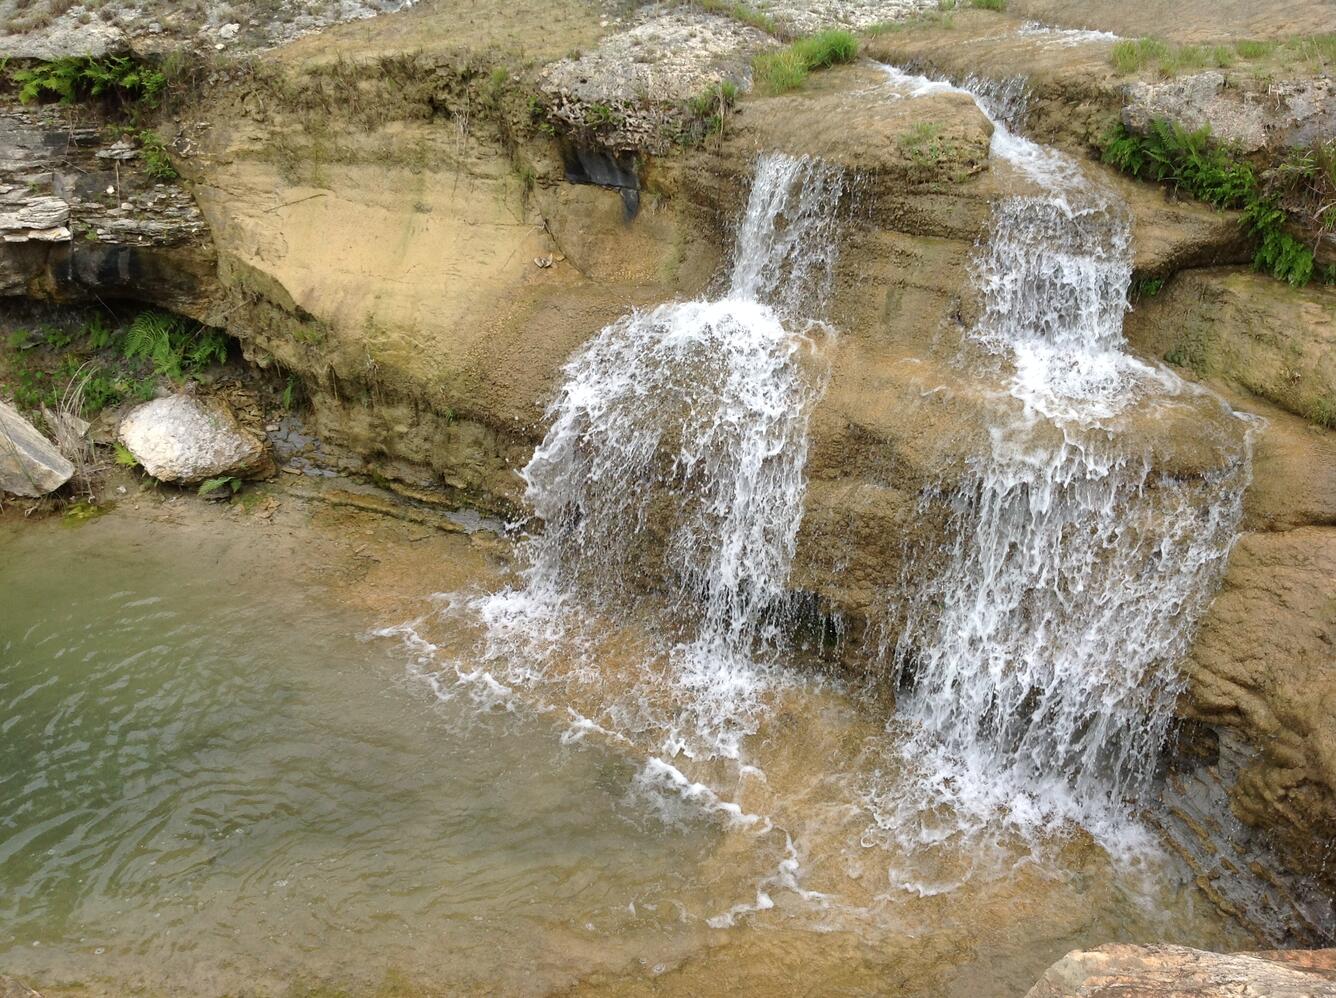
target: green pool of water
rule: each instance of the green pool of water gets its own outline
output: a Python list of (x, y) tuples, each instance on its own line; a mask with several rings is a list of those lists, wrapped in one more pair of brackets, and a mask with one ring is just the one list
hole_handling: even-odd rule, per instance
[[(796, 987), (815, 993), (983, 996), (1017, 994), (1066, 949), (1123, 938), (1224, 946), (1243, 941), (1175, 872), (1155, 888), (1119, 876), (1097, 850), (1068, 848), (1060, 870), (1033, 870), (934, 897), (884, 896), (891, 857), (861, 844), (852, 788), (868, 779), (854, 756), (881, 727), (838, 699), (794, 700), (757, 739), (769, 775), (751, 795), (782, 827), (735, 828), (707, 810), (666, 810), (635, 791), (645, 758), (594, 739), (563, 743), (570, 719), (563, 710), (485, 708), (463, 693), (443, 701), (410, 674), (399, 642), (365, 637), (375, 624), (331, 602), (320, 587), (249, 549), (257, 537), (225, 522), (204, 538), (113, 514), (72, 530), (45, 523), (0, 531), (0, 970), (61, 994), (307, 995), (320, 994), (782, 993)], [(826, 892), (823, 899), (784, 889), (775, 878), (794, 835), (807, 887)], [(708, 921), (735, 905), (753, 903), (764, 880), (772, 902), (720, 929)]]

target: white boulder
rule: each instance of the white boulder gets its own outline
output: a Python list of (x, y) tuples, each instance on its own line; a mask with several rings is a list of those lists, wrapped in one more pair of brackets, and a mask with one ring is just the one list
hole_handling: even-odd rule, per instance
[(202, 398), (189, 394), (179, 394), (146, 402), (132, 410), (121, 422), (117, 436), (147, 473), (161, 481), (189, 484), (220, 476), (243, 478), (263, 477), (273, 472), (273, 465), (262, 441), (239, 424), (229, 407), (220, 399)]

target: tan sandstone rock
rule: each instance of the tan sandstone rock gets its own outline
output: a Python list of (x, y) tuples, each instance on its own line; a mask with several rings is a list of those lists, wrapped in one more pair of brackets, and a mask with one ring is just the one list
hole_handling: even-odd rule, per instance
[(1112, 944), (1085, 951), (1072, 951), (1052, 966), (1025, 998), (1226, 998), (1325, 998), (1336, 995), (1336, 949), (1293, 953), (1280, 952), (1220, 954), (1178, 946)]

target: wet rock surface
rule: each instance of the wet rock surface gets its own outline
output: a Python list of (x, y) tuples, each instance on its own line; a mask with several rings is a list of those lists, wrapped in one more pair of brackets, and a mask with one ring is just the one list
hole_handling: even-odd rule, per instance
[(1114, 998), (1121, 995), (1142, 998), (1231, 998), (1252, 995), (1274, 998), (1326, 998), (1336, 995), (1336, 950), (1219, 954), (1177, 946), (1114, 944), (1087, 951), (1074, 951), (1053, 965), (1028, 993), (1026, 998)]
[(10, 406), (0, 400), (0, 492), (25, 497), (39, 497), (54, 491), (64, 485), (74, 474), (74, 465), (62, 455), (58, 448)]
[(183, 393), (145, 403), (129, 412), (121, 422), (117, 434), (120, 441), (151, 476), (161, 481), (191, 484), (222, 476), (242, 478), (263, 477), (273, 473), (273, 463), (262, 441), (241, 426), (229, 407), (219, 399), (205, 398)]
[[(830, 313), (841, 334), (831, 353), (830, 389), (814, 417), (809, 485), (794, 582), (856, 618), (902, 566), (904, 535), (930, 539), (942, 527), (917, 505), (923, 489), (948, 486), (987, 443), (978, 414), (994, 402), (962, 376), (952, 352), (970, 321), (969, 262), (994, 200), (1013, 188), (988, 157), (989, 122), (961, 95), (897, 103), (872, 96), (876, 73), (860, 66), (816, 75), (797, 96), (745, 99), (718, 143), (667, 157), (683, 103), (725, 80), (747, 90), (751, 55), (778, 43), (758, 29), (684, 5), (422, 3), (370, 22), (366, 15), (407, 4), (350, 2), (318, 11), (287, 2), (272, 17), (244, 5), (198, 17), (150, 4), (108, 4), (113, 18), (84, 24), (79, 6), (24, 38), (54, 55), (99, 45), (264, 47), (343, 19), (358, 22), (306, 37), (271, 57), (296, 73), (357, 60), (405, 66), (409, 83), (432, 82), (422, 116), (367, 123), (348, 99), (329, 112), (257, 86), (213, 108), (192, 162), (202, 213), (184, 186), (146, 181), (134, 144), (70, 123), (62, 110), (11, 108), (0, 119), (0, 285), (6, 293), (83, 300), (100, 293), (155, 302), (197, 317), (222, 316), (253, 362), (289, 369), (310, 389), (314, 435), (285, 420), (272, 434), (281, 457), (295, 472), (368, 471), (513, 513), (523, 484), (515, 476), (543, 431), (543, 408), (571, 351), (626, 309), (702, 293), (725, 255), (754, 154), (771, 148), (834, 159), (861, 175), (862, 215), (850, 219)], [(1329, 875), (1336, 795), (1336, 751), (1331, 744), (1332, 647), (1332, 433), (1273, 420), (1259, 447), (1245, 535), (1189, 662), (1189, 717), (1227, 729), (1239, 751), (1223, 792), (1240, 818), (1264, 830), (1306, 871)], [(1260, 20), (1250, 2), (1129, 5), (1092, 0), (1013, 0), (1011, 13), (958, 10), (953, 27), (886, 32), (867, 46), (871, 55), (1029, 88), (1025, 131), (1083, 153), (1119, 114), (1138, 127), (1164, 113), (1262, 147), (1330, 133), (1330, 82), (1285, 80), (1241, 86), (1218, 72), (1170, 82), (1121, 78), (1109, 66), (1110, 32), (1145, 33), (1160, 25), (1187, 39), (1208, 31), (1316, 30), (1324, 5), (1300, 2)], [(1157, 299), (1142, 301), (1127, 323), (1132, 346), (1149, 359), (1197, 349), (1203, 370), (1181, 369), (1237, 392), (1238, 407), (1263, 412), (1258, 396), (1305, 416), (1331, 387), (1330, 300), (1325, 290), (1295, 293), (1236, 267), (1251, 255), (1235, 216), (1167, 197), (1163, 190), (1108, 179), (1130, 201), (1137, 270), (1162, 276), (1187, 268)], [(459, 54), (532, 62), (555, 119), (628, 156), (622, 173), (584, 165), (579, 179), (551, 140), (514, 132), (475, 95), (489, 67)], [(775, 2), (766, 11), (795, 29), (876, 23), (936, 4), (870, 0)], [(1149, 450), (1176, 473), (1199, 474), (1205, 435), (1190, 413), (1137, 415)], [(640, 211), (632, 217), (617, 189), (634, 179)], [(188, 455), (170, 454), (157, 467), (176, 475)], [(348, 92), (366, 100), (373, 85), (363, 74)], [(358, 456), (329, 458), (321, 441)]]

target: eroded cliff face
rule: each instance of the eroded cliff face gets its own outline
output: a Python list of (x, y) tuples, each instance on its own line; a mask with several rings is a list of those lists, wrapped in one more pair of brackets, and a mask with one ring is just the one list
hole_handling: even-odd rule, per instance
[[(599, 92), (577, 87), (583, 52), (618, 51), (608, 8), (591, 3), (479, 5), (445, 1), (308, 36), (225, 78), (179, 121), (178, 161), (210, 239), (133, 243), (139, 260), (165, 249), (171, 270), (118, 291), (223, 324), (257, 365), (279, 365), (306, 385), (318, 433), (363, 455), (369, 469), (423, 494), (510, 513), (522, 511), (521, 469), (544, 431), (544, 412), (572, 350), (626, 310), (704, 293), (721, 270), (757, 152), (812, 154), (845, 166), (854, 179), (841, 220), (846, 229), (826, 316), (840, 334), (823, 350), (830, 380), (812, 419), (806, 502), (792, 582), (859, 627), (881, 592), (900, 581), (908, 549), (933, 550), (947, 513), (921, 500), (934, 490), (949, 492), (987, 441), (1001, 383), (963, 369), (960, 345), (980, 310), (971, 265), (997, 199), (1027, 186), (989, 154), (992, 125), (967, 96), (942, 92), (908, 102), (878, 95), (885, 79), (872, 66), (823, 72), (796, 96), (748, 98), (703, 142), (687, 125), (680, 95), (746, 69), (737, 52), (772, 43), (727, 23), (734, 45), (679, 64), (661, 52), (677, 88), (638, 123), (660, 155), (628, 154), (626, 118), (602, 130), (567, 114), (554, 129), (547, 108), (600, 107)], [(1089, 166), (1130, 205), (1135, 272), (1170, 280), (1158, 295), (1139, 298), (1126, 326), (1133, 349), (1223, 391), (1236, 408), (1260, 415), (1242, 537), (1185, 665), (1190, 683), (1183, 716), (1236, 733), (1253, 754), (1226, 788), (1236, 814), (1281, 849), (1291, 864), (1336, 886), (1329, 849), (1336, 838), (1336, 442), (1324, 405), (1336, 405), (1330, 289), (1289, 290), (1247, 269), (1251, 251), (1237, 218)], [(1072, 42), (1022, 30), (1027, 5), (1011, 16), (963, 10), (951, 35), (930, 26), (878, 36), (871, 53), (1005, 82), (1024, 75), (1034, 96), (1025, 127), (1078, 153), (1125, 108), (1125, 83), (1107, 69), (1107, 40)], [(1126, 424), (1158, 471), (1180, 480), (1204, 479), (1212, 466), (1213, 430), (1188, 408), (1130, 412)], [(4, 266), (33, 257), (8, 291), (78, 298), (98, 284), (59, 285), (58, 250), (11, 248)], [(1030, 4), (1061, 27), (1105, 27), (1088, 4)], [(1090, 15), (1062, 22), (1067, 6)]]

